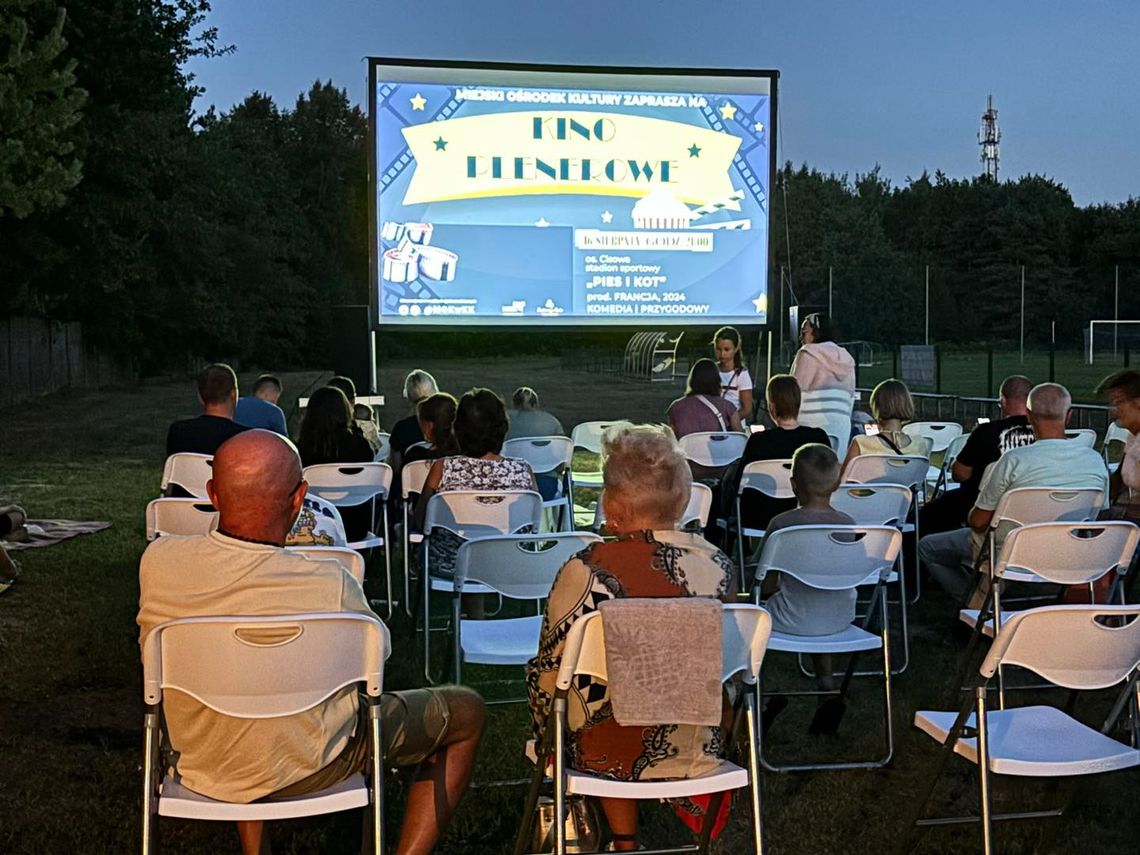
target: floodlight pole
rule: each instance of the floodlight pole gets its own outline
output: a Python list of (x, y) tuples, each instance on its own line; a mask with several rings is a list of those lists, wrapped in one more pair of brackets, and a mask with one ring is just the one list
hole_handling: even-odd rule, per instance
[(1116, 264), (1114, 274), (1114, 336), (1114, 342), (1113, 353), (1114, 363), (1117, 356), (1118, 343), (1119, 299), (1119, 265)]
[(929, 268), (926, 264), (925, 272), (925, 345), (929, 346), (929, 306), (930, 292), (929, 287), (930, 283)]
[(833, 305), (833, 267), (829, 266), (829, 281), (828, 290), (829, 298), (828, 313), (829, 319), (834, 318)]
[(1020, 361), (1023, 366), (1024, 363), (1024, 331), (1025, 309), (1025, 266), (1021, 265), (1021, 310), (1020, 333)]

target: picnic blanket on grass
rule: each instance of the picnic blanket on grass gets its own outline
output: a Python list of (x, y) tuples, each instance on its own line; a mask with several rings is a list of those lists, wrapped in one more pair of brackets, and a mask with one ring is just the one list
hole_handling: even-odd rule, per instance
[(89, 521), (77, 521), (58, 519), (42, 519), (26, 521), (27, 534), (22, 540), (6, 542), (5, 547), (11, 552), (26, 549), (51, 546), (64, 540), (83, 534), (96, 532), (110, 527), (111, 522)]

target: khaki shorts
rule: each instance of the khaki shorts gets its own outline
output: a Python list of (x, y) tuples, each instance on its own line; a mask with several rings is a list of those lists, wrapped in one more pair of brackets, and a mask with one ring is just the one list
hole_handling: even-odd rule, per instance
[[(417, 689), (383, 694), (381, 698), (381, 737), (385, 764), (392, 766), (416, 766), (439, 748), (448, 732), (451, 716), (446, 698), (441, 691), (430, 689)], [(365, 770), (368, 760), (370, 737), (367, 699), (361, 696), (355, 729), (344, 749), (331, 763), (314, 773), (273, 793), (273, 797), (296, 796), (320, 791)]]

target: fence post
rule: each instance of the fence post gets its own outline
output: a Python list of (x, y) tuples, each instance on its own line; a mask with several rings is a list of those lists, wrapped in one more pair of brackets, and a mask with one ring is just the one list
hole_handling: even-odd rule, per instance
[(990, 345), (987, 349), (987, 374), (986, 397), (994, 397), (994, 370), (993, 349)]
[(942, 394), (942, 352), (940, 346), (934, 345), (935, 367), (935, 394)]

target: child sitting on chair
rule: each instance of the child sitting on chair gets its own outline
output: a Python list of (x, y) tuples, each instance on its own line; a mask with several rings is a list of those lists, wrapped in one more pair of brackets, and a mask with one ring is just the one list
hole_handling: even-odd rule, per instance
[[(773, 630), (800, 636), (830, 635), (846, 628), (855, 617), (856, 594), (854, 590), (828, 591), (813, 588), (790, 576), (772, 572), (764, 580), (762, 591), (766, 598), (764, 605), (771, 615)], [(767, 526), (766, 537), (783, 528), (806, 525), (853, 525), (852, 516), (831, 507), (830, 498), (839, 483), (840, 466), (835, 452), (828, 446), (813, 443), (802, 446), (794, 453), (791, 483), (798, 506), (773, 517)], [(845, 708), (842, 698), (837, 696), (820, 696), (820, 703), (809, 729), (812, 734), (835, 734)], [(837, 688), (832, 672), (832, 654), (812, 654), (818, 689), (831, 692)], [(765, 710), (765, 717), (769, 722), (786, 704), (786, 698), (774, 696)]]

